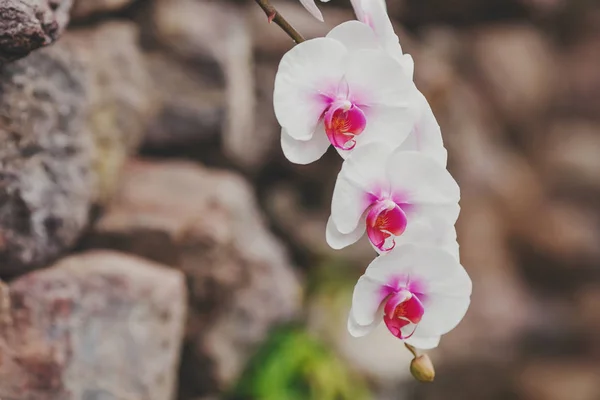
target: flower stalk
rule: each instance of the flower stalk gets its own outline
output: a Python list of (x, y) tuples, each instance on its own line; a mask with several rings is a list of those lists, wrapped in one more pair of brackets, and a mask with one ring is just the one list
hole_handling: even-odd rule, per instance
[(305, 41), (304, 37), (278, 12), (274, 6), (272, 6), (268, 0), (255, 0), (256, 2), (261, 8), (265, 13), (268, 19), (269, 23), (274, 22), (297, 44)]

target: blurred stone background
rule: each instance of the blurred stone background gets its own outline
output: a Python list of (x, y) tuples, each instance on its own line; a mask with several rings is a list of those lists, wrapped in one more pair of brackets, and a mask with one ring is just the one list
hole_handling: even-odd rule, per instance
[[(310, 166), (292, 166), (279, 150), (279, 130), (272, 111), (272, 90), (278, 60), (294, 44), (249, 0), (0, 0), (0, 279), (0, 400), (84, 399), (89, 400), (333, 399), (480, 400), (600, 400), (600, 4), (594, 0), (388, 0), (388, 7), (405, 51), (414, 55), (417, 85), (432, 104), (449, 150), (449, 168), (462, 187), (462, 212), (458, 225), (462, 261), (474, 281), (473, 303), (464, 321), (431, 354), (438, 372), (435, 384), (414, 384), (408, 372), (409, 353), (383, 329), (359, 341), (348, 336), (345, 326), (353, 283), (374, 255), (365, 241), (341, 252), (328, 249), (324, 236), (332, 190), (341, 161), (332, 151)], [(321, 36), (334, 26), (353, 17), (347, 0), (321, 4), (326, 23), (315, 21), (295, 0), (272, 1), (306, 38)]]

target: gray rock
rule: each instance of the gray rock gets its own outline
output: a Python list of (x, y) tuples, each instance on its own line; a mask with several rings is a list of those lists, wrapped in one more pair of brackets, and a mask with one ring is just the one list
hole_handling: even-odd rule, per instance
[(222, 132), (226, 113), (226, 95), (222, 84), (215, 83), (210, 74), (202, 74), (194, 67), (183, 63), (166, 53), (157, 51), (146, 54), (146, 62), (159, 97), (160, 109), (156, 114), (144, 137), (144, 147), (153, 150), (159, 150), (167, 148), (205, 148), (211, 142), (219, 143)]
[[(254, 73), (255, 69), (251, 27), (244, 14), (245, 8), (226, 2), (207, 2), (191, 0), (159, 0), (154, 3), (152, 13), (153, 32), (156, 42), (178, 58), (209, 65), (218, 71), (218, 76), (224, 80), (224, 97), (225, 113), (222, 123), (223, 128), (220, 133), (222, 152), (237, 165), (256, 169), (264, 163), (265, 158), (278, 140), (279, 129), (274, 129), (274, 117), (269, 100), (259, 104), (257, 97), (258, 87), (267, 91), (272, 84), (274, 73), (265, 81), (258, 84)], [(191, 75), (192, 80), (201, 80)], [(201, 125), (197, 131), (201, 136)]]
[(72, 246), (86, 226), (91, 205), (105, 201), (113, 190), (126, 157), (138, 145), (152, 109), (143, 62), (136, 44), (136, 30), (132, 25), (120, 23), (102, 25), (96, 29), (70, 32), (57, 45), (39, 51), (0, 70), (0, 206), (0, 276), (14, 275), (44, 265)]
[(300, 307), (300, 288), (298, 280), (282, 247), (264, 226), (248, 184), (238, 176), (227, 172), (208, 170), (190, 163), (178, 162), (156, 163), (133, 161), (127, 164), (119, 193), (105, 215), (100, 220), (96, 231), (86, 244), (90, 247), (108, 247), (127, 251), (178, 267), (187, 275), (190, 292), (190, 313), (188, 322), (186, 348), (183, 359), (181, 399), (191, 399), (227, 388), (237, 377), (248, 358), (274, 325), (292, 319)]
[(94, 195), (97, 202), (102, 203), (108, 200), (116, 185), (122, 167), (127, 157), (139, 147), (145, 130), (156, 110), (156, 93), (146, 66), (138, 41), (139, 32), (135, 24), (126, 22), (108, 22), (91, 29), (81, 29), (68, 32), (63, 39), (64, 45), (74, 49), (88, 73), (86, 84), (88, 100), (90, 104), (87, 116), (87, 125), (92, 134), (94, 145), (93, 169), (98, 179)]
[(69, 21), (69, 16), (72, 0), (0, 0), (0, 65), (24, 57), (34, 50), (52, 43), (57, 40)]
[(26, 59), (7, 65), (0, 73), (0, 201), (0, 274), (5, 277), (45, 263), (73, 244), (85, 226), (91, 201), (94, 178), (91, 167), (92, 157), (92, 137), (85, 124), (88, 102), (84, 70), (77, 61), (73, 52), (63, 46), (57, 46), (34, 53)]
[(129, 5), (134, 0), (75, 0), (71, 14), (72, 19), (79, 19), (86, 18), (98, 13), (103, 13), (117, 11)]
[(9, 289), (3, 286), (0, 344), (2, 359), (0, 366), (0, 398), (5, 399), (48, 400), (90, 400), (129, 399), (169, 400), (173, 398), (186, 310), (185, 284), (181, 273), (145, 260), (113, 252), (87, 252), (64, 259), (47, 269), (29, 274), (11, 283)]

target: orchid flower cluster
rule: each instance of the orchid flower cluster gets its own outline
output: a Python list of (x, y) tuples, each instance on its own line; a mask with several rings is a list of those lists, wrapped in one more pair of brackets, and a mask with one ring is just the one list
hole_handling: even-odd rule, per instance
[[(276, 77), (274, 95), (274, 111), (282, 128), (281, 143), (283, 153), (293, 163), (306, 164), (316, 161), (332, 146), (344, 160), (334, 188), (330, 217), (326, 229), (326, 240), (333, 249), (340, 249), (355, 243), (365, 234), (378, 255), (355, 285), (347, 329), (355, 337), (365, 336), (382, 322), (394, 336), (414, 348), (429, 349), (437, 347), (441, 336), (454, 328), (464, 316), (470, 303), (471, 280), (459, 262), (458, 245), (454, 226), (459, 214), (460, 189), (446, 168), (447, 156), (439, 126), (427, 101), (413, 83), (414, 62), (410, 55), (404, 54), (387, 13), (384, 0), (351, 0), (358, 20), (342, 23), (324, 37), (304, 41), (287, 52), (281, 60)], [(313, 0), (300, 0), (315, 17), (323, 19)]]

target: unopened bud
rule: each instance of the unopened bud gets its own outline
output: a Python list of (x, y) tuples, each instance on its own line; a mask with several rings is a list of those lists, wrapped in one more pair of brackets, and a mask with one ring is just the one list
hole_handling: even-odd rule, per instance
[(435, 375), (435, 371), (431, 359), (425, 354), (423, 354), (413, 359), (410, 365), (410, 371), (415, 379), (421, 382), (433, 382)]

